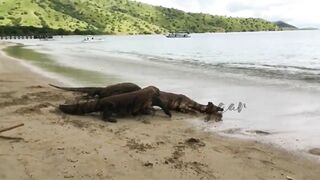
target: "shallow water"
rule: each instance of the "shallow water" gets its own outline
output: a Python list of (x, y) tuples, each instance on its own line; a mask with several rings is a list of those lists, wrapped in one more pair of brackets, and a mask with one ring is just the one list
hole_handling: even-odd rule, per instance
[(20, 59), (26, 60), (33, 65), (39, 67), (44, 71), (54, 73), (58, 75), (62, 78), (67, 78), (71, 80), (71, 81), (75, 81), (81, 84), (94, 85), (99, 85), (107, 82), (111, 82), (110, 83), (119, 81), (120, 80), (112, 76), (107, 76), (104, 74), (94, 71), (90, 70), (86, 70), (74, 67), (61, 65), (47, 55), (43, 53), (37, 52), (31, 49), (24, 48), (22, 45), (11, 46), (4, 49), (5, 52), (10, 56)]
[(81, 64), (76, 64), (76, 66), (96, 71), (97, 69), (104, 70), (104, 61), (106, 55), (147, 60), (153, 62), (157, 62), (173, 64), (195, 68), (227, 74), (232, 77), (238, 77), (260, 81), (271, 81), (271, 84), (282, 84), (299, 87), (319, 88), (320, 78), (320, 31), (293, 31), (291, 32), (269, 32), (237, 33), (197, 34), (193, 34), (192, 38), (182, 39), (176, 39), (166, 38), (160, 35), (140, 36), (100, 36), (105, 42), (83, 43), (81, 42), (84, 37), (78, 36), (56, 37), (56, 41), (22, 41), (23, 43), (31, 45), (33, 49), (39, 50), (55, 56), (60, 62), (75, 66), (74, 62), (81, 62)]
[[(168, 39), (162, 36), (102, 36), (105, 40), (104, 42), (82, 43), (83, 36), (59, 37), (54, 41), (21, 40), (17, 42), (25, 44), (25, 48), (34, 50), (51, 60), (45, 60), (57, 66), (77, 70), (60, 69), (56, 71), (45, 67), (42, 62), (31, 62), (47, 71), (55, 72), (70, 78), (82, 85), (89, 85), (94, 84), (104, 86), (113, 82), (128, 81), (136, 82), (143, 87), (152, 84), (157, 86), (162, 90), (184, 93), (202, 103), (212, 101), (216, 104), (224, 103), (226, 108), (233, 103), (237, 106), (239, 102), (247, 104), (242, 111), (228, 111), (224, 113), (224, 122), (215, 124), (193, 120), (194, 124), (209, 131), (215, 131), (232, 136), (252, 138), (300, 151), (305, 151), (311, 148), (320, 147), (320, 50), (320, 31), (297, 31), (295, 32), (269, 32), (247, 33), (211, 34), (198, 34), (189, 39)], [(271, 134), (256, 134), (251, 132), (257, 130), (268, 132)], [(80, 70), (87, 73), (81, 75)], [(20, 57), (27, 59), (24, 54)], [(28, 59), (38, 59), (32, 57)], [(86, 79), (81, 81), (81, 77)]]

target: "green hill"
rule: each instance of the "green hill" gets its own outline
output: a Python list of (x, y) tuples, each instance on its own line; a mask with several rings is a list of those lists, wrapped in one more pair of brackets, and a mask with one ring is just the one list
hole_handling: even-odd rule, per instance
[(289, 24), (282, 21), (275, 21), (277, 22), (273, 22), (282, 30), (297, 30), (298, 28), (294, 26)]
[(12, 27), (30, 26), (39, 28), (61, 30), (58, 32), (75, 32), (87, 31), (104, 34), (141, 34), (162, 33), (179, 31), (200, 32), (222, 32), (245, 31), (270, 31), (279, 30), (278, 26), (270, 22), (261, 19), (249, 18), (235, 18), (220, 16), (216, 16), (199, 13), (187, 13), (179, 10), (150, 5), (133, 1), (125, 0), (0, 0), (0, 33), (8, 33), (5, 28)]

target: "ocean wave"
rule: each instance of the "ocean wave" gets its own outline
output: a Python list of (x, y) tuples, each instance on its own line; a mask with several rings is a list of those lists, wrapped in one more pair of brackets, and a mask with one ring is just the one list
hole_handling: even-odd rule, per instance
[(212, 62), (206, 62), (200, 59), (194, 58), (183, 58), (171, 56), (158, 56), (143, 54), (136, 52), (126, 52), (118, 51), (115, 53), (126, 55), (133, 55), (142, 59), (152, 61), (152, 62), (167, 63), (181, 66), (182, 65), (191, 67), (195, 67), (222, 72), (230, 73), (235, 74), (241, 74), (247, 76), (253, 76), (263, 78), (272, 79), (293, 80), (297, 80), (312, 83), (320, 83), (320, 68), (314, 68), (302, 66), (292, 65), (275, 64), (257, 63), (253, 63), (249, 62), (245, 63), (223, 62), (214, 61)]
[(247, 63), (220, 63), (216, 65), (213, 65), (217, 67), (221, 70), (236, 73), (240, 73), (245, 74), (251, 76), (257, 76), (266, 78), (271, 79), (280, 79), (295, 80), (306, 81), (310, 83), (320, 83), (320, 69), (316, 68), (312, 68), (299, 66), (287, 65), (277, 65), (267, 64)]

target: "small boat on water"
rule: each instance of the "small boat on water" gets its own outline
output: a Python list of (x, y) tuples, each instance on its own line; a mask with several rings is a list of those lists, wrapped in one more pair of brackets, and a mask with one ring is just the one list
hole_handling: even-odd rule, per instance
[(38, 40), (43, 41), (54, 41), (54, 39), (52, 38), (41, 38)]
[(41, 41), (53, 41), (54, 40), (52, 35), (38, 35), (34, 36), (35, 39), (39, 39)]
[(87, 42), (85, 43), (90, 42), (102, 42), (105, 40), (101, 38), (96, 38), (93, 36), (88, 36), (81, 42)]
[(189, 33), (181, 32), (177, 33), (170, 33), (167, 35), (165, 36), (168, 38), (190, 38), (191, 37)]

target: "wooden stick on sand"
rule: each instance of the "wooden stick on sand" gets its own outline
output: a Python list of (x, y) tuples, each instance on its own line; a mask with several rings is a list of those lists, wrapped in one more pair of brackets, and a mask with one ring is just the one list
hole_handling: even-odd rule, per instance
[(0, 129), (0, 133), (14, 129), (19, 127), (24, 126), (24, 123), (23, 123), (10, 127), (4, 129)]

